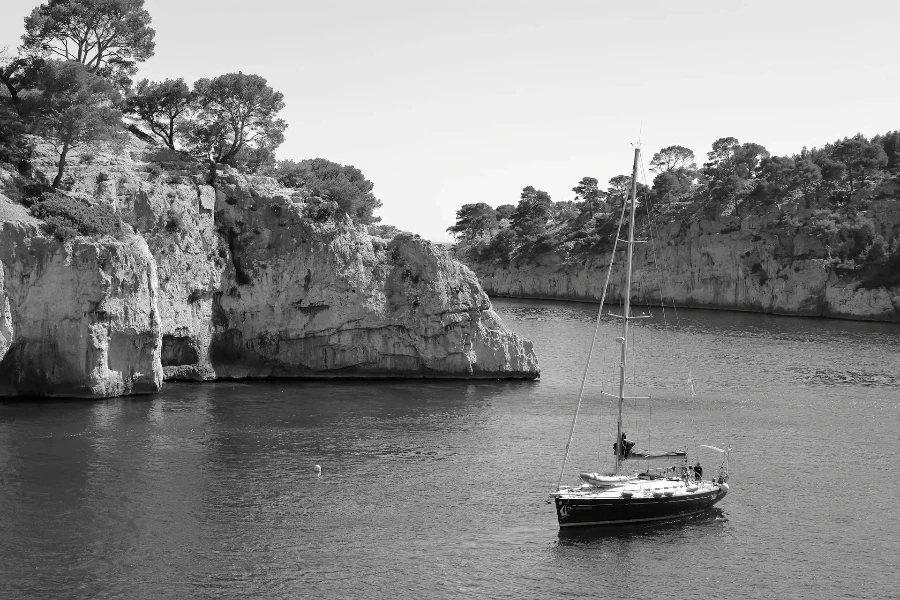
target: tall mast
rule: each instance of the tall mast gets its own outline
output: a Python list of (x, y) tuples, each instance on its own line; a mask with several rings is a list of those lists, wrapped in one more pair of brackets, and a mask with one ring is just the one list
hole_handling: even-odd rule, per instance
[(622, 322), (622, 333), (620, 371), (616, 449), (616, 457), (615, 472), (618, 473), (620, 469), (624, 447), (622, 443), (622, 415), (625, 393), (625, 384), (627, 357), (630, 310), (634, 237), (638, 166), (639, 161), (640, 149), (635, 147), (634, 163), (632, 177), (632, 186), (629, 211), (629, 231), (627, 243), (627, 257), (626, 280), (624, 300), (624, 310)]

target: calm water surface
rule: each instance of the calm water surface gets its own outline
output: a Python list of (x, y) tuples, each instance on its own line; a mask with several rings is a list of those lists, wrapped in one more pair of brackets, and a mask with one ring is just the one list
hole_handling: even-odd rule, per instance
[[(643, 447), (707, 443), (732, 447), (732, 492), (711, 515), (683, 523), (621, 529), (560, 531), (546, 498), (557, 479), (593, 325), (595, 305), (500, 299), (494, 304), (508, 325), (536, 342), (543, 373), (540, 382), (279, 382), (169, 385), (157, 396), (103, 401), (1, 402), (0, 407), (0, 598), (529, 598), (603, 596), (621, 598), (706, 596), (736, 598), (900, 598), (900, 476), (900, 326), (706, 311), (680, 311), (676, 319), (644, 321), (635, 333), (634, 395), (652, 394), (652, 401), (634, 401), (627, 414), (625, 431)], [(601, 467), (612, 439), (612, 405), (597, 399), (613, 373), (614, 325), (604, 323), (566, 480), (579, 471)], [(716, 457), (700, 455), (710, 473)]]

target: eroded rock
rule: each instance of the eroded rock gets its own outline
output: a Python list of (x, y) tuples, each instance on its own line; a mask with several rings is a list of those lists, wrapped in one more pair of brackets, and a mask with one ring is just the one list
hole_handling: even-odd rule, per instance
[[(788, 315), (819, 316), (886, 321), (900, 321), (900, 311), (893, 299), (900, 294), (900, 286), (865, 286), (862, 275), (838, 271), (830, 266), (820, 241), (805, 235), (788, 235), (766, 226), (760, 217), (754, 215), (738, 222), (735, 217), (724, 218), (724, 222), (702, 221), (691, 224), (686, 235), (679, 223), (661, 227), (653, 242), (636, 246), (633, 299), (640, 304), (659, 305), (661, 301), (687, 307), (739, 310)], [(486, 292), (500, 296), (529, 297), (600, 301), (610, 255), (604, 254), (586, 259), (574, 258), (563, 263), (499, 265), (472, 263)], [(622, 265), (620, 261), (614, 267), (608, 301), (618, 302), (621, 297)]]
[(65, 244), (53, 238), (44, 236), (34, 223), (7, 221), (0, 224), (0, 287), (0, 394), (89, 397), (102, 397), (157, 392), (161, 387), (163, 374), (160, 359), (159, 317), (156, 307), (157, 279), (155, 262), (144, 240), (138, 235), (128, 235), (120, 240), (107, 237), (97, 240), (80, 238)]
[[(282, 189), (270, 178), (246, 177), (227, 167), (219, 169), (215, 185), (206, 184), (209, 170), (179, 154), (134, 140), (126, 148), (72, 156), (65, 181), (70, 194), (92, 202), (107, 202), (138, 234), (119, 239), (79, 237), (66, 245), (41, 233), (40, 225), (21, 204), (21, 184), (6, 170), (0, 184), (7, 194), (0, 203), (0, 246), (3, 290), (0, 296), (0, 348), (4, 381), (0, 393), (101, 396), (157, 391), (162, 379), (197, 380), (252, 377), (536, 377), (540, 370), (531, 344), (503, 327), (473, 273), (440, 248), (414, 236), (399, 236), (388, 244), (345, 219), (324, 218), (310, 206), (311, 197)], [(40, 144), (33, 162), (36, 173), (53, 172), (55, 156)]]

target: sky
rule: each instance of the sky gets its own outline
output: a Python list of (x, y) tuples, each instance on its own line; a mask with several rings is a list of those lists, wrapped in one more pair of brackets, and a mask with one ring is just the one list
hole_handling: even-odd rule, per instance
[[(548, 192), (554, 201), (573, 200), (572, 188), (586, 175), (605, 182), (615, 175), (630, 173), (634, 144), (640, 143), (646, 167), (655, 151), (675, 143), (692, 149), (701, 165), (714, 140), (729, 136), (764, 145), (772, 154), (791, 154), (859, 133), (870, 136), (899, 128), (900, 58), (896, 50), (896, 23), (900, 21), (900, 3), (867, 1), (658, 2), (463, 0), (445, 3), (398, 0), (242, 0), (145, 0), (156, 34), (156, 55), (141, 65), (137, 78), (194, 80), (237, 71), (259, 74), (285, 96), (286, 141), (276, 152), (279, 159), (323, 158), (357, 167), (374, 183), (383, 221), (437, 242), (447, 241), (457, 210), (466, 203), (517, 204), (522, 188), (529, 185)], [(0, 46), (18, 47), (25, 17), (39, 2), (33, 0), (3, 0), (0, 16)]]

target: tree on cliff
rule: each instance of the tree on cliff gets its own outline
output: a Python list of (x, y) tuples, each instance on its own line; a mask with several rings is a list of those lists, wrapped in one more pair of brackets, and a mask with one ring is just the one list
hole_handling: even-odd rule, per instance
[(887, 165), (888, 159), (881, 145), (873, 144), (860, 134), (853, 138), (845, 139), (835, 144), (832, 153), (832, 158), (846, 165), (847, 178), (849, 183), (849, 193), (851, 197), (854, 190), (854, 181), (861, 185), (866, 176), (874, 170)]
[(22, 101), (20, 94), (24, 87), (23, 77), (25, 72), (22, 59), (11, 56), (5, 47), (0, 50), (0, 162), (16, 162), (17, 158), (25, 154), (25, 145), (23, 135), (26, 131), (26, 121), (23, 114)]
[(688, 148), (678, 145), (674, 145), (663, 148), (655, 153), (650, 163), (650, 169), (657, 173), (653, 181), (654, 196), (661, 202), (670, 202), (681, 199), (689, 194), (692, 188), (697, 172), (694, 153)]
[(496, 210), (484, 202), (480, 203), (465, 204), (456, 212), (457, 220), (455, 224), (445, 230), (453, 235), (455, 240), (458, 236), (466, 240), (476, 239), (486, 233), (490, 233), (499, 228)]
[(504, 228), (497, 231), (488, 243), (474, 246), (467, 251), (467, 255), (481, 261), (498, 263), (502, 265), (507, 265), (516, 248), (517, 239), (515, 234), (510, 228)]
[(372, 224), (367, 227), (369, 235), (386, 239), (392, 239), (397, 235), (403, 231), (395, 226), (388, 224)]
[(495, 211), (496, 211), (498, 223), (504, 220), (511, 221), (512, 216), (515, 212), (515, 205), (509, 204), (504, 204), (496, 207)]
[(579, 182), (572, 190), (576, 195), (575, 202), (579, 204), (580, 215), (586, 216), (587, 219), (593, 219), (594, 215), (600, 210), (602, 201), (607, 194), (598, 188), (598, 179), (591, 177), (583, 177)]
[[(616, 211), (620, 211), (624, 202), (630, 197), (632, 186), (632, 177), (629, 175), (617, 175), (609, 180), (607, 192), (607, 200), (611, 207)], [(644, 196), (650, 189), (639, 181), (638, 184), (638, 196)]]
[(748, 179), (753, 178), (757, 175), (757, 171), (761, 161), (767, 158), (771, 155), (766, 148), (762, 145), (750, 142), (742, 144), (735, 152), (734, 158), (735, 166), (735, 173), (743, 179)]
[(115, 140), (121, 132), (121, 113), (116, 107), (121, 97), (111, 82), (90, 72), (83, 64), (77, 62), (47, 61), (37, 78), (35, 130), (53, 143), (59, 155), (57, 173), (52, 185), (58, 187), (63, 176), (68, 152), (77, 146)]
[(268, 146), (264, 144), (260, 144), (256, 146), (245, 146), (236, 156), (234, 160), (235, 166), (244, 173), (255, 175), (271, 176), (277, 164), (274, 148)]
[(239, 153), (246, 148), (268, 147), (273, 150), (282, 143), (287, 125), (284, 120), (277, 118), (277, 113), (284, 107), (283, 94), (273, 90), (261, 76), (239, 72), (219, 76), (213, 79), (201, 79), (195, 82), (193, 91), (196, 101), (196, 111), (192, 120), (187, 123), (185, 136), (192, 151), (200, 155), (208, 157), (211, 163), (221, 163), (235, 166)]
[(511, 224), (509, 229), (513, 231), (519, 244), (519, 255), (527, 257), (534, 257), (553, 249), (557, 242), (554, 236), (548, 229), (548, 225), (554, 213), (552, 200), (547, 192), (528, 186), (522, 190), (519, 202), (511, 218)]
[(793, 181), (796, 185), (804, 194), (808, 195), (812, 193), (818, 194), (819, 187), (823, 178), (822, 170), (820, 166), (807, 157), (803, 157), (795, 162), (795, 169)]
[(650, 169), (658, 174), (680, 169), (695, 169), (694, 155), (693, 151), (688, 148), (678, 145), (673, 145), (660, 149), (652, 158), (650, 164)]
[(789, 157), (774, 156), (762, 159), (759, 168), (760, 181), (753, 193), (757, 198), (768, 200), (774, 200), (795, 184), (797, 177), (797, 168), (795, 160)]
[(22, 92), (34, 87), (37, 77), (45, 62), (43, 59), (32, 57), (10, 56), (5, 47), (0, 53), (0, 82), (3, 86), (0, 90), (0, 97), (3, 103), (20, 115), (24, 117), (25, 108), (22, 101), (23, 99)]
[(757, 178), (759, 166), (762, 160), (769, 157), (769, 152), (761, 145), (754, 143), (741, 144), (735, 137), (718, 138), (712, 145), (711, 151), (707, 154), (709, 161), (705, 163), (701, 173), (707, 178), (709, 195), (718, 202), (728, 199), (734, 199), (744, 194), (753, 187), (749, 180)]
[(149, 25), (152, 18), (143, 7), (143, 0), (51, 0), (35, 8), (25, 20), (25, 32), (21, 49), (24, 53), (42, 56), (55, 55), (63, 59), (82, 63), (91, 72), (122, 83), (129, 82), (128, 77), (136, 72), (136, 63), (147, 59), (154, 54), (154, 31)]
[[(888, 219), (878, 213), (885, 210), (885, 203), (868, 200), (895, 197), (897, 173), (900, 169), (900, 131), (893, 131), (868, 139), (859, 135), (791, 156), (772, 156), (760, 143), (742, 143), (730, 136), (715, 141), (703, 174), (697, 174), (670, 157), (656, 157), (660, 171), (654, 180), (653, 197), (677, 202), (660, 202), (648, 208), (659, 211), (665, 221), (689, 223), (699, 219), (718, 219), (724, 214), (760, 216), (764, 229), (779, 236), (811, 235), (821, 241), (831, 264), (860, 271), (865, 285), (885, 285), (884, 281), (900, 282), (900, 235), (890, 228)], [(585, 218), (586, 206), (569, 202), (551, 203), (548, 195), (529, 186), (523, 190), (521, 201), (512, 213), (510, 227), (499, 227), (489, 238), (481, 237), (466, 246), (467, 256), (477, 261), (496, 261), (504, 264), (513, 259), (519, 264), (550, 249), (583, 256), (610, 250), (616, 237), (618, 210)], [(621, 175), (610, 179), (607, 202), (621, 211), (621, 202), (631, 191), (631, 176)], [(577, 200), (593, 195), (596, 184), (592, 178), (583, 178), (575, 189)], [(511, 209), (511, 205), (497, 207), (498, 220)], [(804, 256), (818, 251), (804, 244)], [(857, 192), (864, 188), (873, 191), (861, 198)], [(639, 195), (642, 199), (647, 187), (639, 183)], [(857, 197), (846, 196), (848, 186)]]
[(519, 237), (535, 236), (545, 232), (547, 223), (550, 218), (552, 201), (548, 193), (541, 190), (537, 190), (532, 186), (526, 186), (520, 194), (520, 200), (511, 218), (511, 227)]
[(667, 203), (681, 200), (690, 195), (693, 187), (694, 172), (683, 169), (673, 169), (661, 172), (655, 176), (652, 187), (655, 198), (659, 201)]
[(707, 153), (708, 162), (703, 164), (703, 172), (709, 179), (714, 180), (724, 179), (735, 171), (735, 155), (740, 146), (738, 139), (733, 137), (720, 138), (713, 142), (711, 151)]
[(772, 156), (761, 159), (757, 174), (759, 179), (756, 186), (751, 195), (755, 200), (767, 206), (779, 199), (786, 199), (794, 195), (794, 190), (798, 190), (808, 198), (814, 194), (817, 198), (822, 179), (822, 169), (810, 159), (805, 148), (804, 153), (790, 157)]
[(887, 160), (885, 168), (891, 171), (896, 171), (900, 166), (900, 131), (894, 131), (881, 135), (877, 135), (872, 139), (872, 143), (880, 145), (884, 150)]
[(713, 142), (711, 151), (707, 154), (709, 161), (704, 164), (703, 172), (712, 182), (723, 181), (733, 175), (743, 179), (749, 179), (755, 177), (761, 161), (770, 156), (769, 152), (761, 145), (752, 142), (741, 144), (735, 137), (724, 137)]
[(136, 115), (144, 121), (151, 131), (170, 148), (175, 150), (176, 135), (185, 124), (193, 99), (193, 95), (184, 80), (180, 78), (176, 80), (168, 79), (162, 82), (155, 82), (144, 79), (139, 82), (134, 93), (126, 99), (126, 112)]
[(371, 192), (375, 184), (366, 179), (360, 170), (351, 165), (344, 166), (322, 158), (304, 160), (298, 163), (291, 160), (279, 161), (272, 175), (283, 185), (294, 188), (306, 188), (312, 195), (336, 202), (341, 210), (352, 217), (357, 223), (368, 224), (379, 222), (382, 218), (374, 216), (374, 211), (383, 205)]

